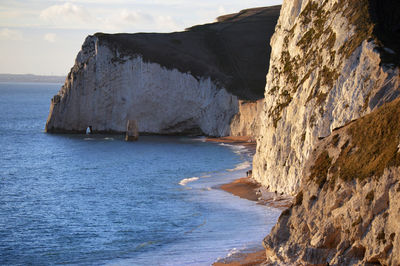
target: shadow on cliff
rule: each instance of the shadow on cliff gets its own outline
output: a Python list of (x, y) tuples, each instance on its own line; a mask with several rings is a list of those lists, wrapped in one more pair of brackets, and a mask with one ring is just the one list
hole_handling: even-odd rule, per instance
[(208, 77), (241, 99), (252, 100), (263, 98), (265, 86), (265, 77), (269, 67), (269, 60), (271, 49), (269, 44), (279, 16), (281, 6), (256, 8), (244, 10), (238, 13), (219, 17), (215, 23), (196, 26), (189, 28), (182, 32), (166, 33), (107, 34), (101, 33), (94, 34), (101, 41), (114, 49), (115, 61), (120, 61), (126, 56), (134, 57), (139, 54), (143, 56), (144, 61), (157, 63), (169, 69), (176, 69), (182, 72), (189, 72), (197, 78)]
[(375, 25), (374, 30), (374, 34), (379, 40), (383, 46), (392, 50), (396, 53), (394, 54), (384, 49), (380, 50), (383, 62), (392, 63), (400, 67), (400, 1), (396, 0), (369, 0), (369, 11), (372, 21)]

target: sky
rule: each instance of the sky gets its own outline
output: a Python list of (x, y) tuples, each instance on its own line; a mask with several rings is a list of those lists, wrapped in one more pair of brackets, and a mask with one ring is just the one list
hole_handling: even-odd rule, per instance
[(99, 32), (115, 33), (120, 32), (165, 32), (182, 31), (190, 26), (212, 22), (220, 15), (232, 13), (248, 8), (281, 4), (282, 0), (177, 0), (72, 0), (68, 1), (52, 0), (0, 0), (0, 73), (50, 75), (66, 75), (72, 66), (86, 36)]

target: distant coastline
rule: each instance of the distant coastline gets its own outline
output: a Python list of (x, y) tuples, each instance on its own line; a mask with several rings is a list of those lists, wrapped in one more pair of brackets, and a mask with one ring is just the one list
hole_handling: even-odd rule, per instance
[(23, 74), (0, 74), (0, 82), (27, 82), (48, 83), (64, 83), (66, 77), (64, 76), (51, 76), (43, 75)]

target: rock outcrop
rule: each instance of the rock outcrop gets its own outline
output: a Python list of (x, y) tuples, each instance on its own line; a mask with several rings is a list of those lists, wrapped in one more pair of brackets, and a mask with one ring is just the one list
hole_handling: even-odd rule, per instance
[(237, 114), (232, 118), (230, 126), (230, 136), (246, 136), (250, 137), (254, 142), (259, 135), (260, 125), (259, 117), (263, 107), (263, 99), (256, 101), (249, 101), (239, 100), (239, 110)]
[(294, 194), (299, 189), (304, 171), (304, 165), (319, 138), (326, 137), (335, 129), (370, 112), (379, 106), (398, 97), (400, 84), (399, 70), (400, 38), (399, 1), (355, 0), (284, 0), (275, 33), (271, 40), (272, 52), (265, 93), (264, 109), (261, 115), (261, 129), (253, 164), (253, 177), (273, 191)]
[(203, 134), (213, 136), (224, 136), (230, 134), (230, 121), (239, 109), (238, 99), (255, 100), (262, 98), (265, 84), (265, 77), (268, 67), (270, 48), (266, 45), (274, 31), (279, 14), (280, 6), (244, 10), (239, 13), (220, 17), (216, 23), (192, 27), (183, 32), (164, 34), (149, 33), (129, 34), (104, 34), (100, 33), (87, 37), (73, 67), (60, 91), (52, 100), (49, 116), (46, 125), (46, 132), (83, 132), (88, 126), (92, 126), (94, 132), (124, 132), (128, 118), (137, 121), (138, 127), (141, 133), (159, 134)]
[(301, 188), (292, 207), (283, 212), (278, 222), (263, 242), (272, 265), (400, 265), (400, 153), (399, 149), (400, 135), (400, 100), (398, 99), (390, 103), (340, 129), (336, 130), (328, 137), (318, 142), (318, 148), (313, 151), (306, 166), (306, 174)]
[(134, 120), (128, 120), (127, 123), (125, 137), (125, 141), (137, 141), (139, 137), (139, 132), (136, 121)]

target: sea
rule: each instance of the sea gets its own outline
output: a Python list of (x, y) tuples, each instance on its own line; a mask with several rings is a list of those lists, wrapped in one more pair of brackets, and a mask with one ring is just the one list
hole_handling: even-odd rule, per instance
[(236, 253), (258, 248), (277, 220), (280, 211), (245, 200), (220, 190), (218, 186), (243, 176), (251, 167), (251, 153), (246, 147), (206, 142), (204, 138), (149, 136), (141, 136), (138, 142), (125, 142), (121, 135), (90, 135), (46, 134), (44, 129), (52, 96), (60, 89), (61, 84), (22, 83), (0, 83), (0, 265), (210, 265), (218, 259), (231, 256)]

